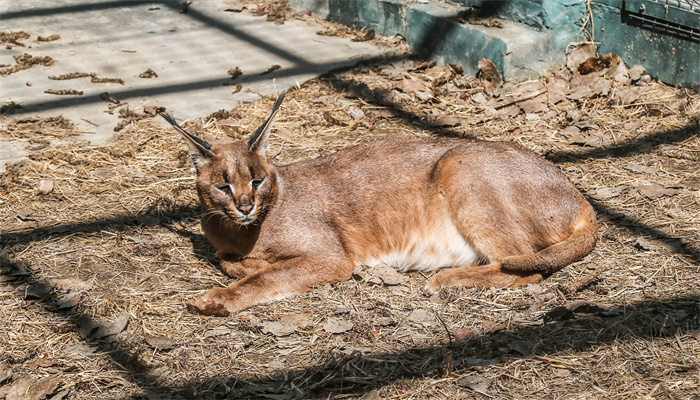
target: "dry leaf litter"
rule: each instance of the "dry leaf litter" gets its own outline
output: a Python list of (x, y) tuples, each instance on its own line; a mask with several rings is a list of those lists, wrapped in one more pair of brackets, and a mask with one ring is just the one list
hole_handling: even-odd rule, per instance
[[(585, 45), (569, 53), (567, 67), (541, 80), (517, 83), (463, 76), (458, 66), (440, 67), (399, 54), (385, 61), (337, 72), (311, 81), (292, 91), (283, 106), (271, 140), (271, 153), (279, 165), (323, 155), (360, 142), (396, 136), (454, 136), (474, 139), (517, 141), (556, 163), (594, 204), (600, 218), (600, 243), (588, 257), (537, 284), (521, 288), (476, 290), (455, 287), (429, 297), (420, 290), (429, 274), (397, 274), (389, 268), (358, 268), (351, 281), (315, 288), (312, 292), (247, 310), (226, 319), (189, 314), (183, 304), (212, 287), (232, 282), (218, 270), (217, 258), (201, 233), (189, 154), (176, 134), (139, 107), (124, 115), (124, 123), (111, 143), (92, 147), (72, 142), (72, 125), (61, 118), (3, 121), (2, 135), (31, 143), (30, 161), (11, 166), (0, 177), (0, 321), (0, 399), (259, 398), (277, 399), (594, 398), (695, 398), (700, 384), (700, 208), (699, 95), (652, 81), (639, 66), (628, 66), (612, 55), (601, 60), (593, 47)], [(266, 118), (274, 99), (268, 98), (183, 125), (211, 143), (244, 138)], [(324, 29), (346, 30), (328, 23)], [(272, 20), (283, 23), (280, 10)]]

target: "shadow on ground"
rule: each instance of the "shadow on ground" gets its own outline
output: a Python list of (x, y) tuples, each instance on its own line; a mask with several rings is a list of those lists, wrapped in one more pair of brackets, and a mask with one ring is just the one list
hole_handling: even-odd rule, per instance
[[(134, 398), (190, 398), (205, 397), (224, 398), (289, 396), (299, 398), (322, 394), (330, 390), (343, 393), (364, 394), (377, 387), (405, 378), (431, 376), (438, 377), (474, 366), (506, 363), (519, 358), (539, 358), (546, 363), (549, 356), (561, 351), (586, 349), (595, 345), (633, 338), (675, 337), (700, 329), (700, 321), (696, 318), (681, 319), (673, 317), (681, 310), (688, 315), (698, 315), (699, 295), (673, 298), (651, 299), (628, 306), (605, 309), (593, 307), (584, 312), (551, 316), (552, 322), (536, 326), (525, 326), (475, 337), (461, 343), (446, 340), (444, 346), (412, 349), (404, 352), (332, 358), (323, 364), (297, 370), (283, 370), (268, 378), (245, 382), (224, 375), (208, 382), (197, 382), (181, 387), (166, 387), (153, 384), (156, 380), (144, 363), (114, 342), (99, 341), (92, 343), (113, 359), (116, 367), (128, 373), (145, 394)], [(77, 235), (94, 232), (110, 227), (127, 227), (140, 224), (140, 217), (157, 216), (162, 226), (190, 240), (196, 252), (204, 259), (215, 262), (215, 257), (203, 237), (171, 226), (173, 222), (196, 219), (198, 211), (191, 207), (176, 207), (164, 213), (148, 213), (86, 223), (69, 224), (0, 235), (0, 247), (5, 248), (64, 235)], [(553, 162), (580, 161), (596, 158), (620, 158), (630, 156), (662, 144), (681, 142), (698, 133), (697, 123), (680, 129), (648, 135), (610, 148), (592, 149), (576, 153), (556, 152), (545, 155)], [(659, 239), (671, 239), (668, 235), (630, 217), (620, 216), (611, 222), (621, 227)], [(47, 286), (21, 264), (0, 255), (0, 264), (16, 276), (15, 286), (28, 282)], [(42, 300), (46, 309), (61, 319), (75, 321), (88, 316), (55, 307), (56, 298), (50, 296)], [(191, 87), (165, 87), (148, 94), (194, 90), (207, 87), (212, 82), (201, 82)], [(418, 125), (426, 123), (421, 116), (396, 107), (399, 117)], [(329, 75), (340, 92), (360, 85), (350, 80), (341, 81)], [(694, 262), (700, 262), (700, 255), (684, 245), (678, 252)], [(35, 10), (34, 14), (81, 11), (81, 7), (63, 7), (58, 9)], [(118, 1), (84, 6), (90, 9), (121, 6), (129, 2)], [(601, 203), (592, 201), (598, 213), (615, 214)], [(462, 136), (454, 130), (443, 129), (435, 133), (447, 136)], [(395, 62), (401, 58), (368, 61), (375, 64)], [(304, 60), (296, 60), (301, 70), (312, 66)], [(233, 35), (238, 35), (234, 28), (219, 26)], [(4, 19), (28, 14), (4, 15)], [(200, 387), (211, 387), (210, 392), (202, 392)], [(268, 49), (283, 55), (283, 49)], [(192, 17), (204, 18), (191, 10)], [(424, 53), (429, 57), (429, 47), (425, 46)], [(381, 105), (368, 98), (370, 104)], [(247, 38), (254, 43), (256, 38)], [(169, 2), (159, 2), (171, 6)]]

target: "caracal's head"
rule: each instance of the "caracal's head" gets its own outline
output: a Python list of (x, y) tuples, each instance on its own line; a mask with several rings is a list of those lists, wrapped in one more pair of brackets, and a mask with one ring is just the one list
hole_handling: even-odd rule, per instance
[(166, 113), (160, 113), (183, 137), (189, 148), (191, 157), (197, 171), (196, 186), (203, 209), (205, 218), (216, 215), (240, 225), (248, 225), (257, 222), (275, 201), (277, 194), (277, 182), (276, 169), (267, 156), (270, 131), (284, 96), (283, 93), (276, 102), (269, 118), (248, 139), (226, 144), (212, 145), (190, 134), (180, 127), (171, 115)]

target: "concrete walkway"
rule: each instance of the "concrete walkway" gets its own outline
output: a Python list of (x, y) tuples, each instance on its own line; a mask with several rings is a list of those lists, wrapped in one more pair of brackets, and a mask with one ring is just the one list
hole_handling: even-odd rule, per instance
[[(32, 37), (20, 41), (26, 45), (0, 49), (0, 64), (15, 64), (13, 56), (27, 53), (33, 56), (49, 56), (57, 61), (52, 67), (39, 66), (0, 77), (0, 106), (14, 101), (22, 106), (11, 115), (12, 119), (36, 116), (64, 116), (75, 123), (77, 129), (87, 133), (81, 137), (95, 144), (108, 140), (120, 119), (107, 113), (109, 104), (99, 95), (105, 92), (122, 102), (128, 102), (130, 109), (150, 105), (165, 106), (180, 119), (193, 119), (206, 116), (220, 109), (230, 109), (240, 102), (250, 101), (281, 91), (338, 67), (353, 64), (360, 60), (378, 57), (390, 51), (369, 44), (315, 34), (321, 28), (311, 23), (292, 19), (281, 25), (267, 22), (265, 17), (254, 17), (250, 13), (225, 11), (234, 2), (222, 0), (195, 0), (186, 13), (180, 13), (180, 1), (4, 0), (0, 2), (0, 31), (24, 31)], [(6, 163), (19, 160), (26, 154), (22, 143), (0, 134), (0, 172)], [(125, 83), (93, 83), (90, 77), (66, 80), (52, 80), (48, 77), (76, 72), (96, 73), (98, 78), (119, 78)], [(82, 95), (58, 95), (45, 93), (47, 89), (83, 91)], [(39, 43), (37, 36), (60, 35), (60, 40)], [(244, 74), (232, 81), (227, 72), (237, 66)], [(147, 79), (138, 76), (150, 68), (158, 77)], [(236, 84), (242, 84), (242, 90), (234, 94)], [(266, 73), (274, 65), (280, 69)]]

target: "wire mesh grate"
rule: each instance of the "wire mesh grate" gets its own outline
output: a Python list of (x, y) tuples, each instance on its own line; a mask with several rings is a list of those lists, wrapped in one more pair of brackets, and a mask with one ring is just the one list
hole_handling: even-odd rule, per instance
[(700, 0), (648, 0), (651, 2), (662, 4), (666, 6), (673, 7), (681, 9), (700, 14)]

